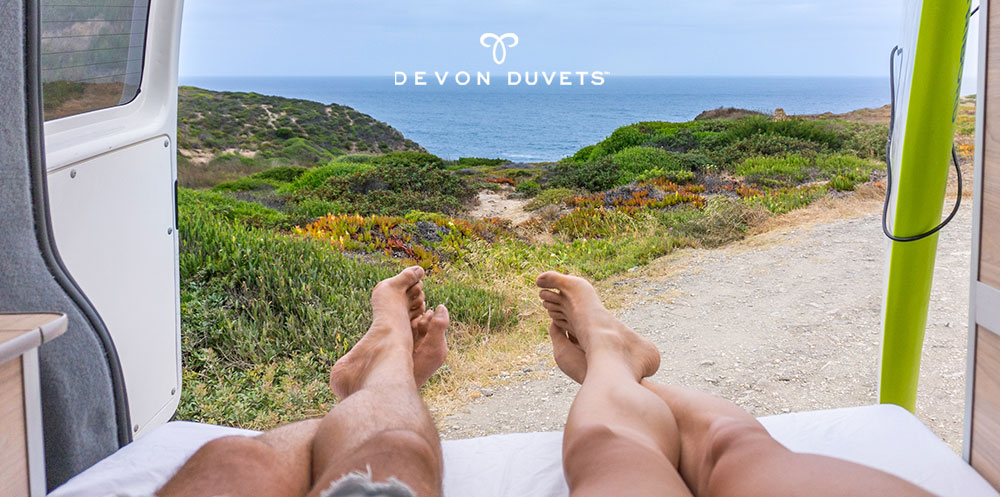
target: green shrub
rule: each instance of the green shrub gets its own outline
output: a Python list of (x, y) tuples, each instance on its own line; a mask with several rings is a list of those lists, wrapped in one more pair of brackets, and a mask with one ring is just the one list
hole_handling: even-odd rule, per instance
[(707, 154), (695, 151), (685, 153), (677, 154), (676, 157), (679, 161), (682, 168), (689, 171), (704, 171), (713, 161)]
[(616, 184), (621, 185), (633, 182), (643, 173), (649, 170), (672, 171), (682, 170), (683, 166), (675, 154), (655, 148), (635, 146), (624, 149), (612, 156), (612, 162), (617, 166), (620, 176)]
[[(234, 180), (221, 183), (212, 188), (213, 191), (222, 192), (234, 192), (264, 190), (270, 190), (286, 188), (288, 184), (304, 174), (309, 169), (303, 167), (293, 166), (278, 166)], [(246, 159), (244, 156), (240, 159)]]
[(617, 129), (608, 137), (598, 144), (598, 148), (595, 151), (599, 150), (600, 155), (594, 157), (593, 152), (590, 161), (607, 155), (610, 155), (627, 148), (643, 144), (649, 137), (641, 131), (638, 125), (629, 125)]
[(359, 163), (363, 164), (370, 163), (378, 155), (370, 154), (363, 154), (357, 153), (355, 154), (349, 154), (337, 157), (335, 161), (339, 163)]
[(832, 178), (840, 176), (850, 179), (852, 183), (860, 183), (867, 182), (870, 178), (872, 172), (876, 169), (882, 168), (880, 164), (869, 160), (861, 159), (852, 155), (844, 154), (839, 154), (835, 155), (821, 156), (817, 161), (817, 166), (823, 178)]
[(844, 148), (852, 152), (860, 158), (870, 159), (885, 160), (886, 144), (888, 129), (888, 125), (854, 125), (851, 137), (846, 143)]
[(533, 197), (538, 194), (541, 188), (537, 182), (533, 181), (522, 181), (517, 184), (515, 191), (520, 193), (526, 197)]
[(838, 175), (833, 178), (829, 181), (828, 186), (832, 189), (838, 191), (852, 191), (855, 189), (855, 185), (854, 181), (850, 178), (846, 176), (842, 175)]
[(408, 151), (402, 152), (395, 152), (388, 154), (375, 157), (369, 162), (378, 167), (398, 168), (413, 167), (430, 167), (436, 169), (444, 169), (444, 161), (440, 158), (432, 154), (426, 152)]
[(329, 151), (302, 137), (297, 137), (286, 140), (280, 149), (264, 149), (262, 146), (262, 152), (265, 157), (279, 157), (288, 159), (303, 164), (315, 164), (330, 161), (335, 155)]
[(310, 194), (322, 199), (343, 202), (351, 213), (366, 215), (393, 215), (400, 216), (411, 210), (447, 213), (451, 214), (459, 212), (476, 191), (444, 168), (444, 161), (431, 154), (419, 152), (396, 152), (373, 159), (369, 165), (355, 165), (369, 168), (348, 176), (330, 175), (322, 185), (311, 190)]
[(793, 154), (808, 156), (814, 156), (827, 149), (824, 145), (799, 138), (785, 136), (773, 134), (757, 134), (749, 137), (740, 139), (713, 154), (715, 159), (723, 165), (738, 164), (750, 158), (762, 156), (770, 156), (781, 157)]
[(699, 148), (701, 144), (698, 138), (690, 128), (681, 128), (672, 133), (657, 138), (653, 143), (657, 146), (666, 150), (684, 153)]
[(576, 153), (568, 159), (576, 164), (581, 164), (598, 158), (605, 155), (602, 148), (597, 145), (591, 145), (583, 148), (576, 152)]
[(617, 185), (620, 180), (620, 168), (608, 156), (600, 159), (579, 164), (566, 161), (558, 163), (552, 171), (553, 176), (552, 181), (553, 186), (577, 189), (582, 189), (594, 192), (607, 190)]
[[(699, 142), (702, 150), (717, 150), (725, 147), (732, 143), (734, 138), (724, 131), (700, 131), (694, 133), (696, 138)], [(705, 121), (708, 122), (730, 122), (728, 121)]]
[(269, 180), (273, 180), (285, 183), (290, 183), (308, 171), (308, 168), (297, 166), (278, 166), (256, 174), (251, 176), (255, 178)]
[(293, 181), (285, 190), (290, 192), (293, 191), (302, 191), (313, 190), (325, 184), (330, 177), (344, 177), (360, 173), (374, 169), (374, 165), (358, 163), (334, 163), (326, 166), (317, 167), (308, 170)]
[(550, 205), (559, 205), (576, 196), (576, 192), (567, 188), (552, 188), (543, 190), (533, 199), (525, 205), (525, 209), (530, 211), (537, 210)]
[(275, 131), (275, 135), (280, 139), (286, 139), (293, 138), (295, 135), (294, 131), (289, 128), (282, 127), (284, 128), (279, 128)]
[(786, 137), (809, 141), (822, 145), (831, 150), (836, 151), (840, 150), (850, 135), (845, 126), (826, 121), (814, 121), (797, 118), (775, 121), (765, 117), (754, 116), (740, 119), (727, 132), (736, 139), (744, 139), (756, 135), (765, 134), (780, 135)]
[[(256, 203), (237, 200), (227, 195), (215, 192), (199, 191), (180, 188), (178, 199), (179, 205), (183, 205), (228, 222), (236, 222), (250, 226), (261, 228), (289, 228), (289, 217), (281, 212), (268, 208)], [(179, 230), (183, 233), (188, 227), (185, 219), (182, 215), (179, 221)]]
[(766, 186), (785, 186), (800, 183), (808, 178), (812, 162), (807, 158), (797, 155), (791, 155), (782, 157), (758, 157), (746, 159), (736, 167), (736, 174), (743, 176), (750, 182)]

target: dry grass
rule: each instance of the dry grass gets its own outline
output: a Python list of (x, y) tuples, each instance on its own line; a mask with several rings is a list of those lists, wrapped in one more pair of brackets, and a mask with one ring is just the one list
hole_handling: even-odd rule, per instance
[(889, 104), (878, 108), (872, 108), (860, 109), (841, 114), (836, 114), (829, 112), (820, 114), (802, 115), (796, 115), (795, 117), (810, 119), (840, 119), (851, 122), (867, 124), (888, 124), (891, 112)]
[[(885, 192), (884, 182), (860, 184), (854, 192), (836, 196), (830, 195), (819, 199), (806, 208), (795, 210), (783, 215), (770, 218), (750, 230), (750, 235), (760, 235), (779, 230), (810, 226), (818, 223), (829, 222), (840, 219), (863, 216), (881, 210)], [(743, 243), (752, 243), (755, 237), (751, 236)]]
[(504, 292), (517, 307), (518, 322), (499, 333), (478, 327), (465, 325), (455, 325), (448, 331), (449, 353), (446, 362), (446, 373), (437, 375), (425, 389), (423, 394), (435, 417), (440, 420), (481, 395), (481, 388), (501, 386), (526, 379), (524, 375), (509, 375), (503, 378), (502, 373), (520, 371), (527, 366), (537, 370), (537, 365), (555, 366), (548, 338), (548, 318), (545, 309), (541, 306), (534, 280), (541, 271), (535, 267), (528, 267), (519, 272), (493, 270), (489, 264), (477, 264), (463, 277), (479, 281), (491, 281), (494, 288), (503, 288)]
[(482, 387), (493, 387), (523, 380), (523, 376), (502, 378), (502, 373), (520, 370), (525, 367), (534, 367), (539, 364), (554, 365), (547, 339), (547, 323), (541, 312), (536, 312), (502, 334), (487, 334), (480, 330), (458, 325), (449, 330), (450, 349), (446, 362), (446, 372), (436, 376), (423, 392), (424, 398), (439, 421), (468, 402), (480, 398)]
[(703, 111), (699, 115), (695, 117), (695, 120), (728, 119), (738, 119), (749, 116), (766, 116), (768, 115), (760, 111), (731, 107), (720, 107), (715, 109)]
[(235, 180), (262, 171), (260, 167), (243, 163), (238, 160), (218, 160), (207, 163), (195, 163), (178, 156), (178, 182), (181, 187), (195, 189), (201, 189), (210, 188), (221, 183)]

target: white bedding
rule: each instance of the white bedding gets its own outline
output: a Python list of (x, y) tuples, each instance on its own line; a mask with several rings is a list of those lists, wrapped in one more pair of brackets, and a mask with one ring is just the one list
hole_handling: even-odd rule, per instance
[[(776, 439), (792, 450), (834, 456), (877, 468), (899, 476), (943, 497), (999, 497), (990, 485), (910, 413), (899, 407), (883, 405), (790, 414), (761, 418), (763, 424)], [(444, 442), (446, 497), (565, 497), (569, 494), (561, 470), (561, 432), (504, 435)], [(153, 493), (201, 445), (212, 439), (223, 436), (256, 433), (247, 430), (183, 422), (171, 422), (119, 451), (57, 489), (49, 497), (76, 497), (135, 496)]]

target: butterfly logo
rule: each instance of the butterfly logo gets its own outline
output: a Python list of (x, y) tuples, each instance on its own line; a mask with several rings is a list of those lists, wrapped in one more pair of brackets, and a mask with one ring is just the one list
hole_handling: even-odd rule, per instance
[(519, 39), (517, 35), (513, 33), (507, 33), (500, 35), (492, 33), (485, 33), (480, 37), (480, 42), (483, 47), (492, 48), (494, 62), (499, 65), (503, 64), (507, 56), (507, 52), (508, 48), (512, 48), (518, 45)]

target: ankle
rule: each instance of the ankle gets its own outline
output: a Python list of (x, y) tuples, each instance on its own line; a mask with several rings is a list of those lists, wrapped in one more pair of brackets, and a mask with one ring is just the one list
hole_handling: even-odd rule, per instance
[(587, 377), (593, 376), (599, 378), (615, 378), (615, 381), (623, 381), (627, 379), (636, 380), (634, 368), (627, 359), (618, 351), (603, 349), (587, 355)]
[(377, 350), (402, 347), (408, 349), (412, 352), (413, 344), (412, 332), (410, 330), (410, 323), (404, 319), (392, 319), (385, 317), (374, 319), (365, 335), (376, 339), (375, 343)]
[(627, 352), (627, 343), (624, 336), (620, 333), (614, 330), (602, 327), (595, 327), (586, 333), (580, 336), (586, 338), (586, 344), (581, 343), (588, 355), (592, 354), (609, 352), (618, 353)]

